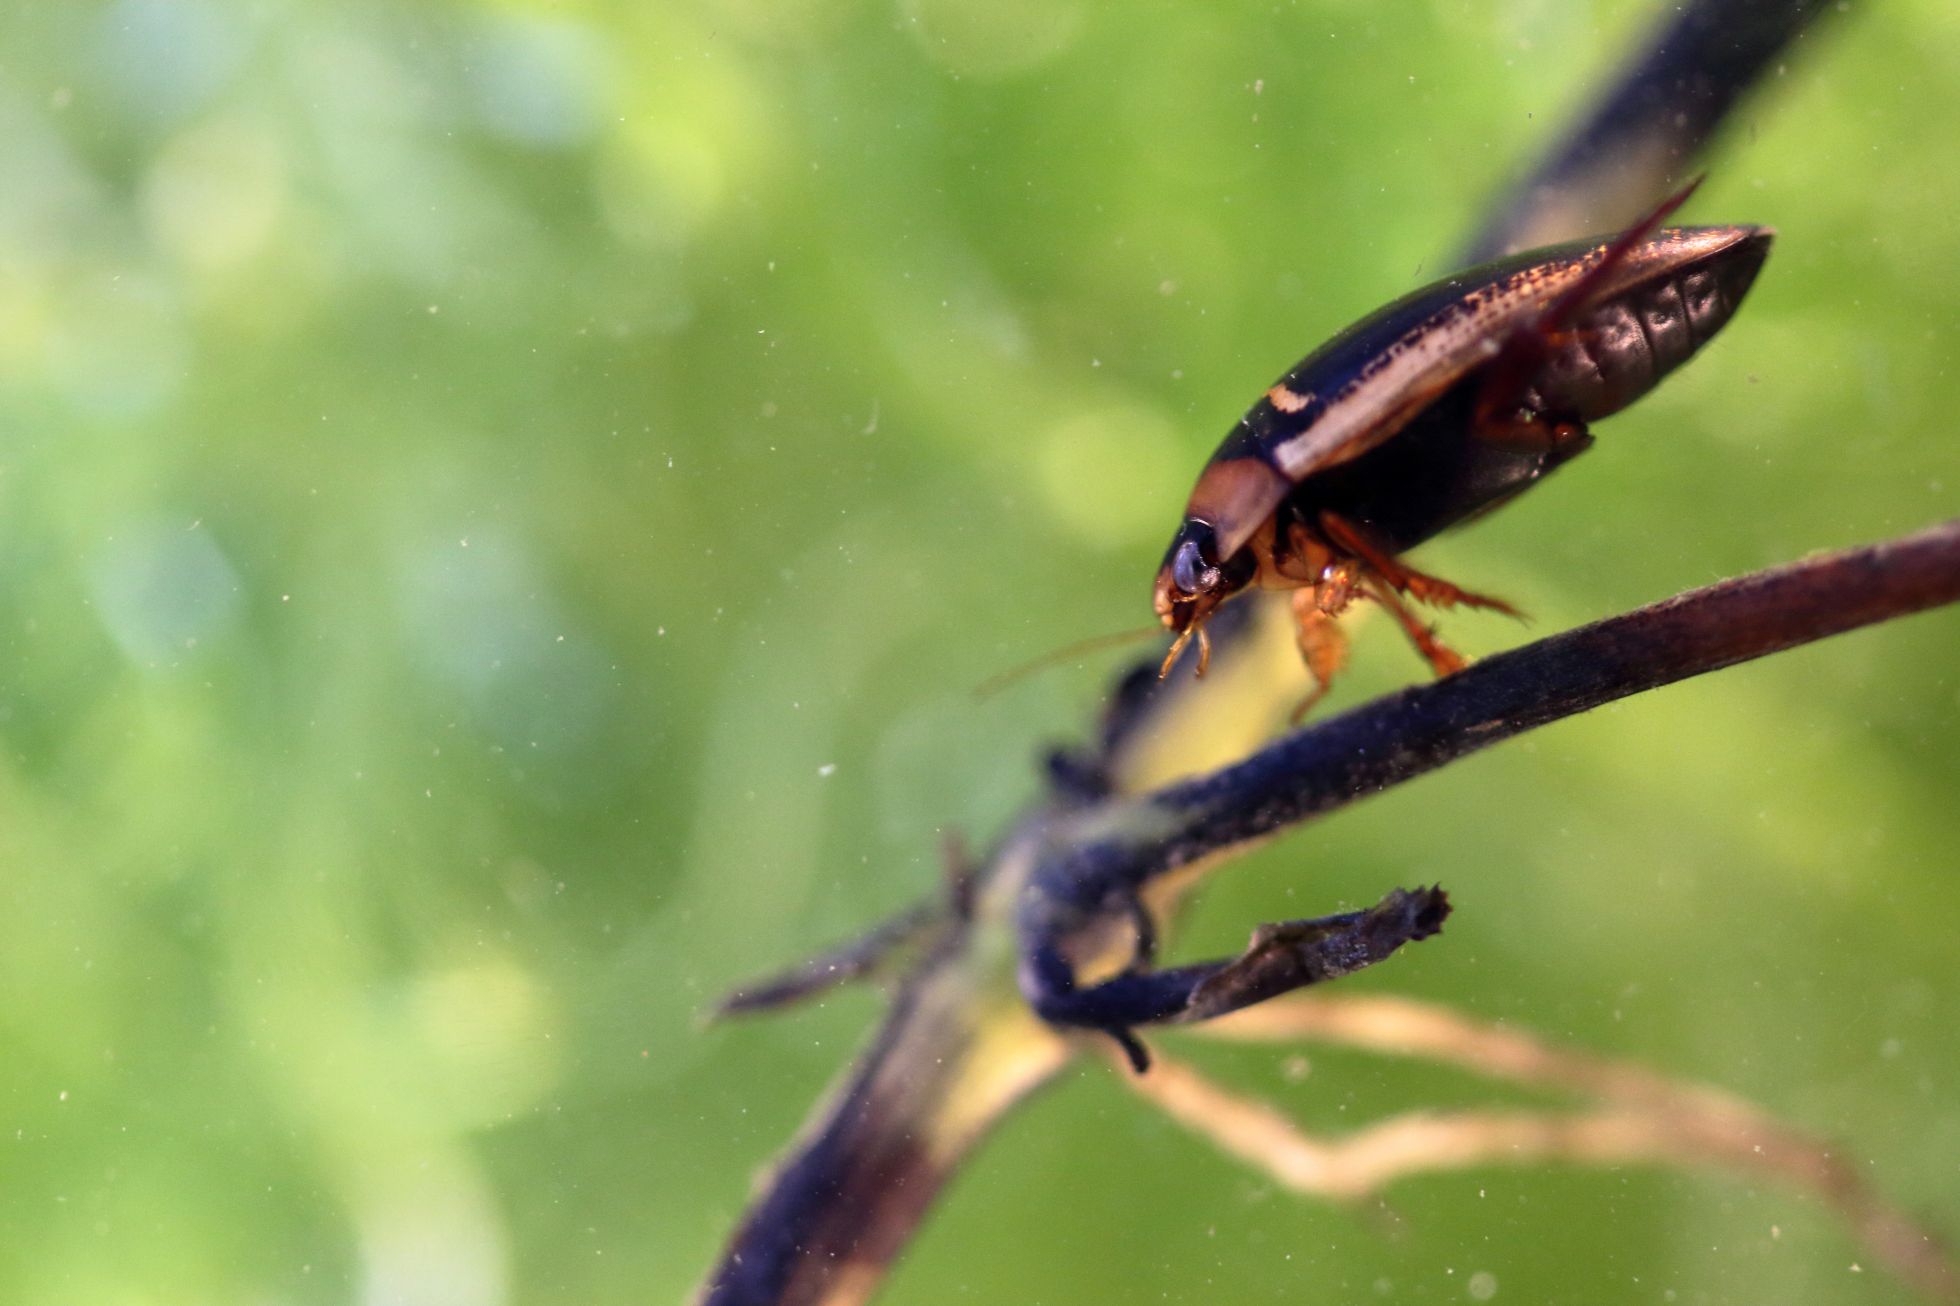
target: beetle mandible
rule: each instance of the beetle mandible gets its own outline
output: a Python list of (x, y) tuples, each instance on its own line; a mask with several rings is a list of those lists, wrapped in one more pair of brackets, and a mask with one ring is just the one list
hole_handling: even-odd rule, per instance
[(1633, 403), (1705, 345), (1730, 320), (1765, 260), (1774, 231), (1749, 225), (1662, 228), (1660, 224), (1693, 190), (1692, 184), (1624, 233), (1529, 251), (1479, 266), (1424, 287), (1349, 327), (1287, 372), (1245, 415), (1204, 466), (1155, 582), (1155, 612), (1176, 637), (1162, 666), (1165, 675), (1195, 636), (1201, 676), (1210, 656), (1203, 625), (1220, 603), (1247, 587), (1291, 590), (1300, 650), (1314, 684), (1296, 719), (1322, 695), (1347, 658), (1337, 618), (1355, 598), (1371, 599), (1391, 613), (1438, 676), (1461, 669), (1465, 659), (1443, 644), (1405, 601), (1517, 612), (1506, 603), (1406, 566), (1397, 555), (1446, 528), (1498, 506), (1591, 445), (1588, 425)]

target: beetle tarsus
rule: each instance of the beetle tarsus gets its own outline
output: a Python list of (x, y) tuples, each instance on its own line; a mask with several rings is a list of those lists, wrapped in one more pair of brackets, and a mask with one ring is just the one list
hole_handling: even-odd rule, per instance
[(1484, 379), (1472, 425), (1481, 435), (1486, 427), (1500, 429), (1505, 424), (1497, 415), (1520, 400), (1530, 385), (1533, 377), (1573, 336), (1572, 323), (1640, 244), (1659, 229), (1664, 220), (1688, 201), (1704, 179), (1699, 174), (1607, 244), (1594, 265), (1554, 299), (1533, 319), (1514, 328), (1498, 349)]
[(1525, 613), (1505, 600), (1477, 592), (1465, 590), (1446, 580), (1403, 567), (1399, 576), (1393, 578), (1394, 587), (1417, 601), (1433, 607), (1444, 608), (1465, 607), (1497, 612), (1521, 621), (1527, 619)]
[(1698, 174), (1610, 242), (1592, 268), (1567, 288), (1540, 313), (1533, 329), (1543, 338), (1564, 330), (1635, 249), (1660, 229), (1664, 221), (1688, 201), (1705, 179), (1705, 174)]

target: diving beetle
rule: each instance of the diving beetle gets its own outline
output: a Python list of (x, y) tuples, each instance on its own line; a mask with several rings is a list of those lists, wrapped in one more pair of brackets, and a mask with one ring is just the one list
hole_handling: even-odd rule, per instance
[(1466, 665), (1403, 601), (1517, 612), (1508, 604), (1406, 566), (1397, 556), (1443, 530), (1501, 504), (1591, 446), (1589, 424), (1627, 407), (1708, 343), (1732, 317), (1766, 258), (1774, 231), (1747, 225), (1665, 228), (1660, 223), (1694, 190), (1692, 184), (1624, 233), (1518, 253), (1439, 280), (1358, 321), (1286, 372), (1243, 417), (1204, 466), (1155, 581), (1155, 613), (1176, 636), (1159, 674), (1165, 676), (1195, 635), (1201, 676), (1210, 656), (1204, 624), (1221, 602), (1248, 587), (1291, 590), (1299, 647), (1314, 684), (1296, 719), (1322, 695), (1346, 661), (1346, 640), (1335, 619), (1358, 597), (1385, 607), (1439, 677)]

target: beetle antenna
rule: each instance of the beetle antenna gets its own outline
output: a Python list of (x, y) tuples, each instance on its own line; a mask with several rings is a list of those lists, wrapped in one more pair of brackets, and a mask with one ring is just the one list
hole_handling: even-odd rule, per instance
[(1152, 625), (1097, 636), (1075, 642), (1050, 651), (988, 678), (974, 689), (975, 700), (983, 701), (1035, 672), (1085, 654), (1138, 641), (1157, 633), (1163, 627)]

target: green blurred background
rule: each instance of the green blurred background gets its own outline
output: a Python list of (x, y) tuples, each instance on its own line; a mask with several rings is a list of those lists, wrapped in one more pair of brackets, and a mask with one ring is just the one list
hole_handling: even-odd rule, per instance
[[(648, 1303), (680, 1299), (714, 1256), (752, 1182), (875, 1019), (869, 991), (773, 1020), (702, 1031), (697, 1014), (724, 987), (850, 932), (933, 885), (940, 829), (985, 838), (1032, 791), (1035, 748), (1089, 721), (1104, 671), (1058, 671), (976, 706), (974, 684), (1041, 649), (1147, 620), (1147, 583), (1196, 467), (1247, 401), (1331, 330), (1437, 273), (1485, 204), (1643, 30), (1644, 3), (1090, 5), (1086, 0), (669, 0), (648, 4), (130, 1), (9, 5), (0, 21), (0, 1091), (0, 1301), (50, 1305)], [(1218, 881), (1178, 945), (1182, 956), (1236, 947), (1247, 926), (1441, 878), (1460, 906), (1448, 936), (1355, 983), (1430, 997), (1733, 1089), (1837, 1141), (1885, 1193), (1960, 1233), (1956, 613), (1863, 633), (1599, 712), (1482, 756), (1271, 847)], [(1917, 0), (1825, 23), (1730, 133), (1686, 219), (1773, 222), (1783, 234), (1750, 304), (1722, 341), (1543, 491), (1419, 557), (1531, 610), (1542, 633), (1814, 549), (1905, 531), (1956, 510), (1960, 25), (1948, 0)], [(1360, 1213), (1293, 1201), (1149, 1112), (1093, 1065), (1014, 1118), (953, 1188), (891, 1285), (891, 1301), (1464, 1301), (1616, 1303), (1906, 1300), (1816, 1204), (1760, 1183), (1641, 1171), (1492, 1171), (1411, 1181)], [(1192, 1055), (1324, 1128), (1487, 1095), (1460, 1077), (1326, 1054), (1294, 1085), (1281, 1049)], [(1421, 674), (1391, 629), (1365, 626), (1344, 704)], [(1470, 614), (1447, 629), (1475, 653), (1518, 642), (1515, 625)]]

